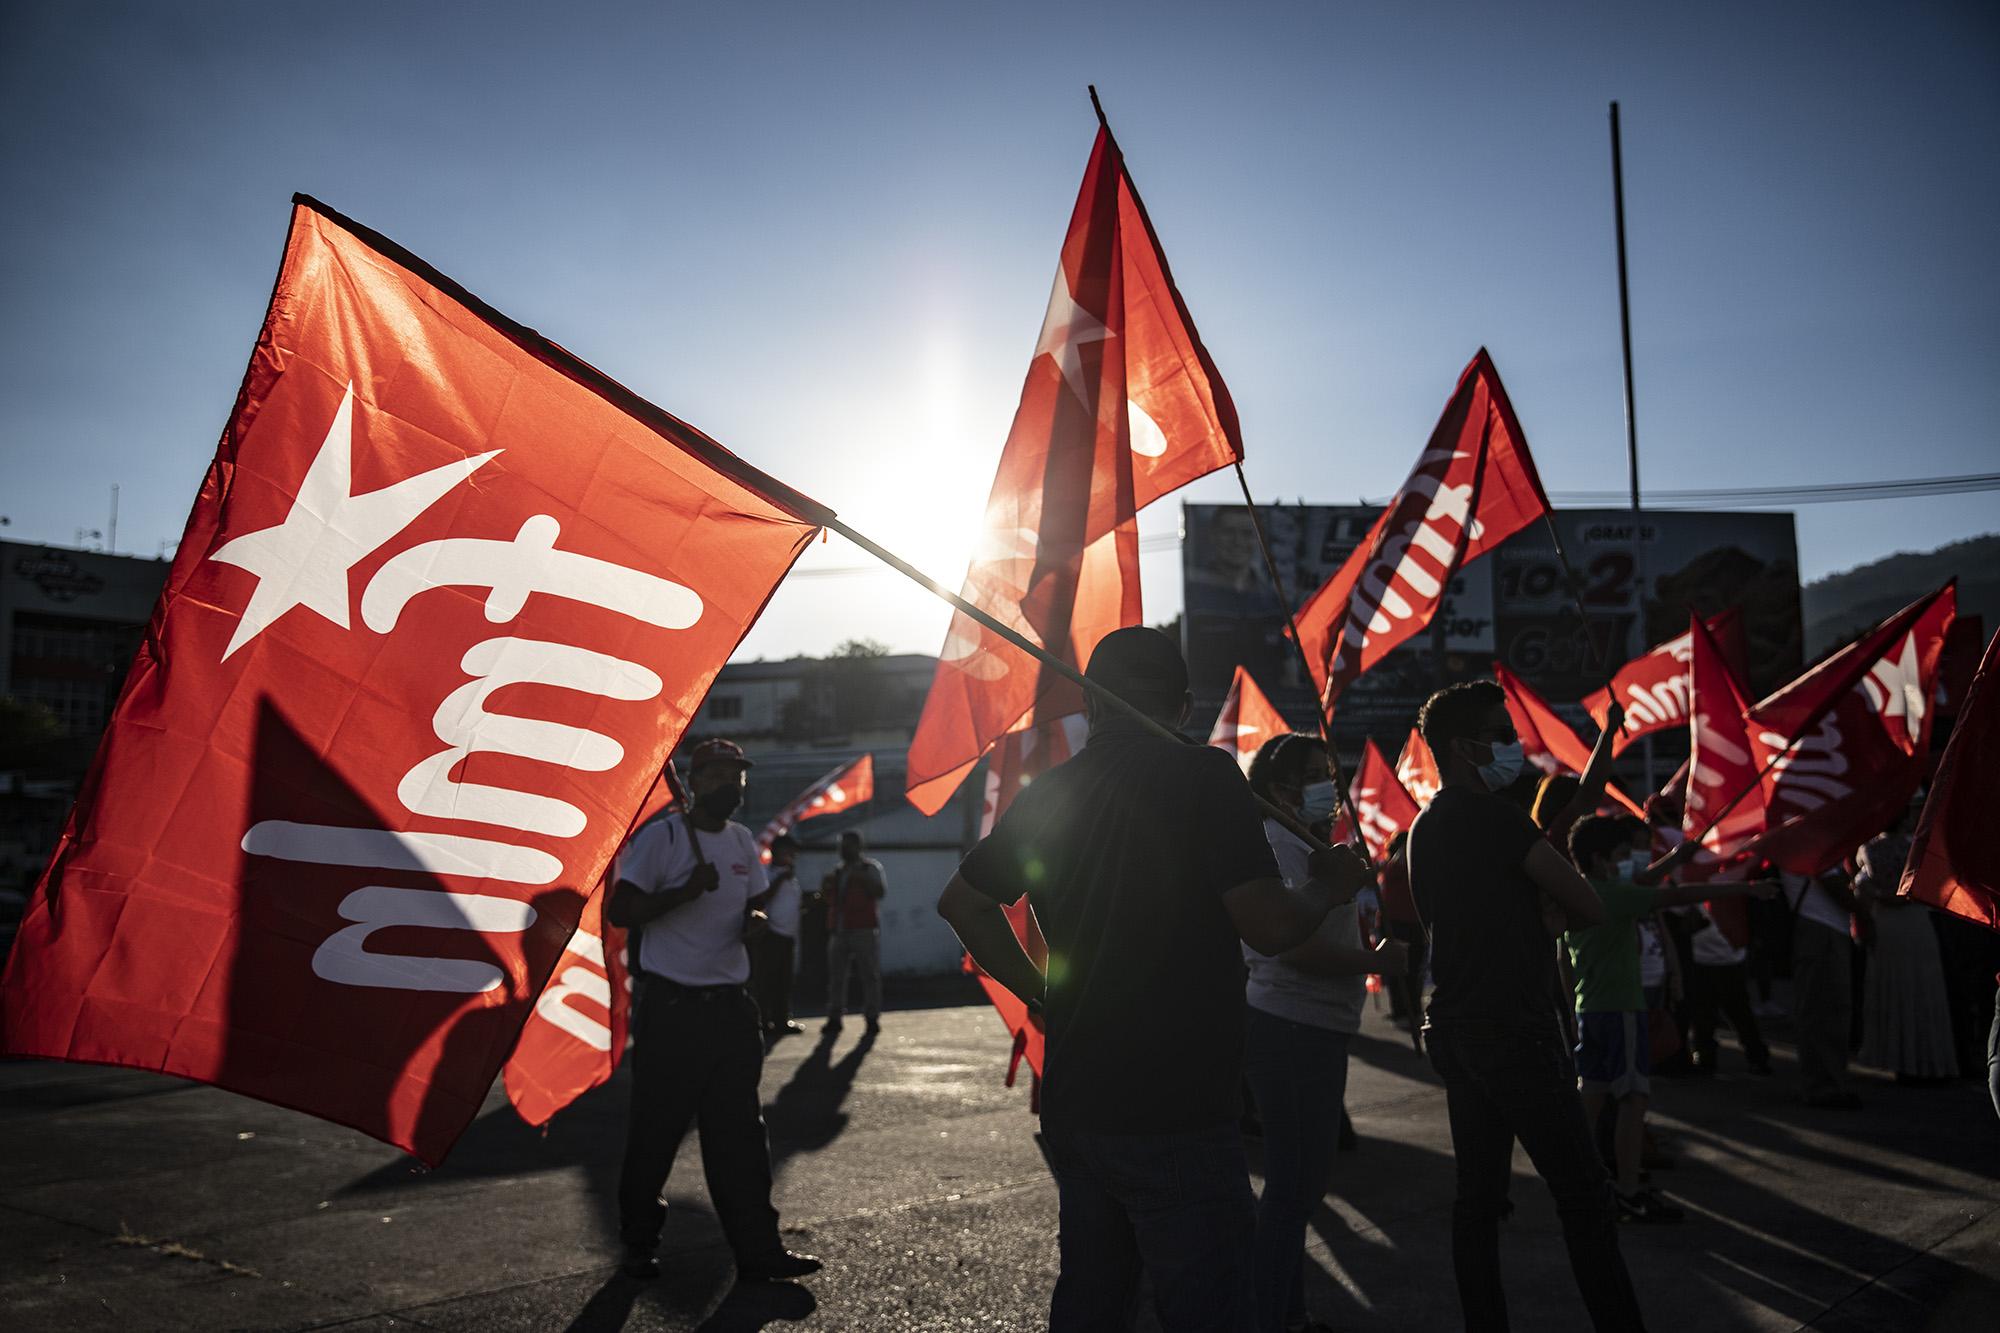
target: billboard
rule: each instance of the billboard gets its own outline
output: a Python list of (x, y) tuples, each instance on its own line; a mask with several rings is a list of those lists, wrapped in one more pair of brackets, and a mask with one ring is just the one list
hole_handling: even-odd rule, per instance
[[(1595, 732), (1576, 701), (1603, 685), (1609, 669), (1686, 628), (1690, 608), (1706, 616), (1736, 604), (1744, 613), (1752, 697), (1760, 696), (1797, 672), (1803, 661), (1795, 529), (1792, 514), (1657, 510), (1573, 509), (1558, 511), (1554, 521), (1591, 613), (1587, 628), (1576, 612), (1546, 527), (1532, 526), (1459, 573), (1431, 627), (1356, 681), (1341, 697), (1333, 726), (1343, 752), (1353, 752), (1371, 734), (1391, 754), (1403, 741), (1425, 696), (1445, 683), (1488, 675), (1496, 659), (1524, 678), (1588, 738)], [(1184, 641), (1199, 723), (1218, 711), (1236, 665), (1244, 665), (1296, 725), (1313, 718), (1313, 694), (1296, 650), (1284, 637), (1285, 616), (1263, 567), (1250, 517), (1244, 505), (1183, 506)], [(1282, 578), (1296, 605), (1326, 581), (1365, 538), (1380, 509), (1366, 506), (1269, 505), (1258, 509)]]

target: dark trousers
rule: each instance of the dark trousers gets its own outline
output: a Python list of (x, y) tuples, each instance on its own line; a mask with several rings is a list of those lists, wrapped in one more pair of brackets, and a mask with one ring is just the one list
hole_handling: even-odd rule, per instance
[(752, 972), (751, 989), (766, 1029), (782, 1026), (791, 1019), (791, 1001), (795, 968), (795, 940), (774, 931), (769, 931), (748, 942)]
[(1741, 1043), (1747, 1062), (1753, 1067), (1763, 1067), (1769, 1064), (1769, 1051), (1763, 1039), (1748, 996), (1748, 965), (1741, 963), (1723, 966), (1695, 965), (1688, 994), (1693, 1041), (1693, 1057), (1699, 1066), (1713, 1070), (1719, 1053), (1715, 1037), (1718, 1013), (1725, 1017)]
[(1150, 1275), (1160, 1324), (1165, 1333), (1244, 1333), (1252, 1327), (1251, 1266), (1254, 1206), (1239, 1128), (1234, 1122), (1203, 1131), (1177, 1134), (1109, 1134), (1045, 1125), (1042, 1140), (1058, 1186), (1060, 1272), (1051, 1303), (1050, 1333), (1129, 1328), (1141, 1271)]
[(1453, 1213), (1453, 1265), (1466, 1328), (1474, 1333), (1509, 1328), (1500, 1268), (1499, 1224), (1506, 1210), (1513, 1144), (1518, 1139), (1555, 1199), (1573, 1272), (1595, 1330), (1637, 1330), (1643, 1326), (1635, 1294), (1619, 1246), (1611, 1185), (1582, 1113), (1573, 1064), (1551, 1017), (1546, 1035), (1464, 1023), (1431, 1030), (1426, 1048), (1444, 1084), (1457, 1170), (1457, 1190)]
[(1304, 1321), (1303, 1250), (1308, 1222), (1324, 1196), (1334, 1164), (1348, 1068), (1348, 1034), (1280, 1018), (1250, 1006), (1247, 1010), (1245, 1071), (1261, 1115), (1266, 1179), (1257, 1207), (1253, 1276), (1257, 1329), (1273, 1333)]
[(1847, 1070), (1852, 1006), (1853, 946), (1847, 934), (1801, 916), (1795, 924), (1793, 950), (1794, 998), (1798, 1056), (1804, 1093), (1808, 1098), (1837, 1096), (1847, 1091)]
[(726, 1238), (739, 1262), (762, 1259), (782, 1248), (772, 1193), (771, 1167), (759, 1096), (763, 1044), (756, 1007), (742, 987), (692, 992), (650, 975), (640, 983), (631, 1056), (633, 1096), (619, 1190), (621, 1237), (628, 1250), (650, 1252), (658, 1241), (666, 1210), (659, 1198), (687, 1129), (697, 1126), (708, 1193)]

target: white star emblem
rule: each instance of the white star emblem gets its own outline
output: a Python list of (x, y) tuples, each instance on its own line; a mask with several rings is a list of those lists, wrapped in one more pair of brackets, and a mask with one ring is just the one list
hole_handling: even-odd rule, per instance
[(245, 569), (259, 579), (222, 658), (226, 659), (292, 607), (303, 606), (344, 629), (349, 627), (349, 570), (395, 536), (453, 487), (501, 451), (496, 450), (453, 462), (358, 497), (352, 494), (352, 420), (353, 386), (349, 384), (324, 440), (301, 483), (291, 508), (282, 524), (236, 537), (209, 557)]
[(1114, 336), (1102, 322), (1074, 301), (1066, 273), (1059, 264), (1042, 329), (1035, 350), (1037, 356), (1046, 352), (1054, 358), (1071, 389), (1087, 409), (1092, 408), (1094, 396), (1086, 391), (1080, 355), (1081, 343), (1101, 341)]

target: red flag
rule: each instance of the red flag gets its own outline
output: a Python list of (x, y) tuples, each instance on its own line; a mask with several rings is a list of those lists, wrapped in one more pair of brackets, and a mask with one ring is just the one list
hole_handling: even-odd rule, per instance
[(1229, 751), (1247, 775), (1252, 760), (1260, 747), (1274, 736), (1291, 732), (1290, 726), (1243, 666), (1236, 667), (1229, 692), (1209, 736), (1209, 743)]
[(2000, 931), (2000, 823), (1994, 819), (1993, 794), (2000, 786), (2000, 656), (2000, 634), (1988, 646), (1963, 703), (1914, 834), (1899, 893)]
[(768, 862), (770, 845), (780, 834), (790, 831), (796, 824), (854, 808), (873, 800), (874, 770), (872, 753), (865, 753), (857, 758), (838, 767), (811, 785), (767, 823), (758, 835), (757, 842)]
[(1408, 831), (1421, 808), (1404, 787), (1372, 738), (1365, 741), (1363, 755), (1350, 788), (1350, 803), (1371, 858), (1378, 862), (1387, 857), (1389, 845), (1397, 833)]
[[(1608, 689), (1600, 689), (1583, 699), (1583, 706), (1600, 728), (1604, 727), (1613, 693), (1625, 708), (1625, 720), (1613, 744), (1614, 757), (1644, 735), (1688, 725), (1690, 634), (1683, 633), (1652, 648), (1617, 670)], [(1747, 673), (1747, 648), (1739, 609), (1731, 606), (1705, 622), (1729, 666), (1741, 680)]]
[[(1102, 635), (1141, 619), (1135, 514), (1155, 499), (1242, 456), (1234, 408), (1174, 286), (1114, 139), (1100, 129), (1070, 223), (1046, 315), (984, 516), (981, 543), (963, 584), (965, 598), (1063, 661), (1081, 667)], [(907, 789), (910, 802), (929, 815), (940, 809), (988, 749), (1008, 732), (1083, 710), (1076, 688), (962, 614), (955, 614), (909, 754)]]
[(1420, 808), (1427, 806), (1442, 786), (1441, 774), (1427, 745), (1417, 728), (1413, 726), (1395, 764), (1395, 774), (1401, 785)]
[(1902, 620), (1903, 633), (1883, 645), (1875, 633), (1866, 637), (1883, 649), (1849, 689), (1802, 734), (1790, 736), (1751, 720), (1753, 756), (1764, 775), (1767, 832), (1757, 841), (1756, 850), (1772, 862), (1797, 873), (1814, 874), (1831, 868), (1894, 821), (1922, 781), (1928, 765), (1933, 706), (1938, 693), (1938, 669), (1956, 610), (1955, 587), (1950, 585), (1918, 604), (1924, 609), (1914, 620)]
[(1934, 612), (1941, 601), (1949, 600), (1955, 609), (1955, 579), (1894, 614), (1838, 652), (1831, 655), (1747, 710), (1758, 726), (1786, 737), (1802, 736), (1899, 645), (1906, 645), (1913, 630)]
[[(1591, 747), (1585, 744), (1551, 706), (1525, 682), (1497, 662), (1493, 664), (1494, 674), (1506, 697), (1506, 705), (1528, 760), (1544, 774), (1568, 774), (1580, 777), (1588, 767)], [(1605, 794), (1635, 815), (1643, 816), (1643, 808), (1613, 782), (1606, 782)]]
[[(602, 908), (611, 889), (612, 863), (607, 864), (584, 908), (577, 928), (521, 1030), (520, 1037), (503, 1070), (503, 1083), (516, 1113), (529, 1125), (540, 1126), (584, 1093), (608, 1081), (622, 1059), (628, 1036), (631, 993), (626, 954), (627, 932), (604, 921)], [(671, 760), (656, 780), (626, 838), (657, 815), (685, 804), (685, 794)]]
[(99, 753), (20, 928), (5, 979), (0, 1031), (7, 1052), (154, 1069), (208, 1082), (352, 1126), (436, 1163), (476, 1112), (575, 930), (594, 885), (715, 674), (756, 617), (825, 512), (475, 298), (393, 244), (300, 197), (274, 295), (243, 386)]
[(1481, 348), (1462, 376), (1414, 470), (1361, 544), (1329, 581), (1310, 597), (1297, 615), (1298, 630), (1324, 703), (1329, 707), (1350, 682), (1430, 623), (1457, 571), (1550, 510), (1521, 429), (1489, 354)]
[(1702, 846), (1680, 872), (1685, 880), (1702, 882), (1736, 879), (1747, 871), (1745, 848), (1763, 829), (1765, 808), (1745, 719), (1743, 691), (1704, 623), (1693, 617), (1691, 627), (1691, 677), (1690, 754), (1682, 823), (1684, 837), (1700, 837)]

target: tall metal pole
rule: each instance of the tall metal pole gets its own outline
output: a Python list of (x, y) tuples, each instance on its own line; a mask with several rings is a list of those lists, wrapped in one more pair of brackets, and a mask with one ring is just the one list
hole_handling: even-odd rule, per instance
[[(1647, 640), (1646, 625), (1647, 588), (1638, 453), (1622, 171), (1622, 144), (1618, 103), (1614, 99), (1609, 107), (1624, 396), (1632, 525), (1635, 590), (1634, 599), (1642, 646)], [(1652, 735), (1648, 734), (1641, 744), (1646, 785), (1649, 793), (1655, 789), (1655, 767)]]

